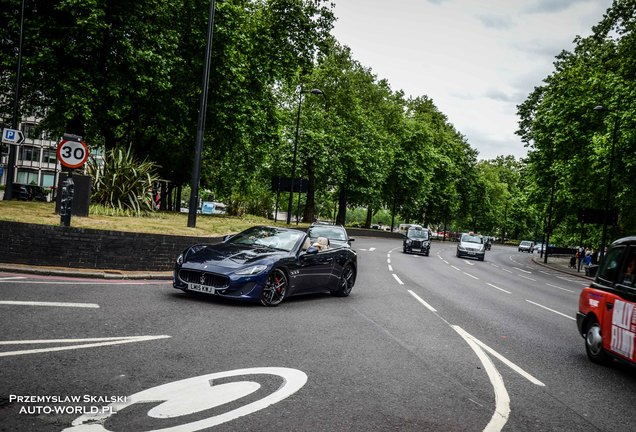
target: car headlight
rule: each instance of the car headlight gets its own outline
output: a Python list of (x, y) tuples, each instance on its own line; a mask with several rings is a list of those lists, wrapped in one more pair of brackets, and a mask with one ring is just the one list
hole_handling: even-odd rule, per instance
[(249, 267), (242, 269), (236, 272), (237, 275), (255, 275), (260, 273), (267, 269), (267, 265), (257, 265)]
[(176, 262), (177, 265), (182, 265), (184, 260), (184, 258), (183, 254), (181, 254), (177, 257)]
[(467, 250), (466, 249), (460, 245), (457, 246), (458, 250), (463, 251)]
[(408, 239), (406, 239), (406, 244), (409, 245), (412, 243), (412, 240)]

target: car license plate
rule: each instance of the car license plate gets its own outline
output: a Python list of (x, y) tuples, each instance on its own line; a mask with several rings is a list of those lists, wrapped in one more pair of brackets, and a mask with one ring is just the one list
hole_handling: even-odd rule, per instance
[(475, 255), (475, 252), (473, 251), (468, 251), (468, 255)]
[(210, 286), (203, 285), (194, 283), (188, 283), (188, 289), (194, 291), (208, 293), (215, 294), (216, 292), (215, 288)]
[(422, 250), (419, 248), (413, 248), (412, 251), (419, 252)]

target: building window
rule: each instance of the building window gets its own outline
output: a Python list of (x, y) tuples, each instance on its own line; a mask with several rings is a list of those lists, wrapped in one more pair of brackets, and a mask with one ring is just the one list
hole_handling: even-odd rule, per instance
[(56, 173), (52, 172), (43, 171), (42, 173), (41, 184), (40, 186), (46, 187), (50, 187), (54, 186), (55, 178), (55, 174)]
[(17, 169), (16, 182), (17, 183), (30, 185), (31, 184), (38, 185), (38, 170), (22, 169)]
[(19, 160), (23, 161), (38, 162), (40, 161), (40, 147), (26, 146), (22, 145), (20, 148), (19, 156)]
[(56, 164), (57, 162), (57, 156), (56, 149), (46, 148), (44, 148), (43, 151), (42, 162), (45, 163)]

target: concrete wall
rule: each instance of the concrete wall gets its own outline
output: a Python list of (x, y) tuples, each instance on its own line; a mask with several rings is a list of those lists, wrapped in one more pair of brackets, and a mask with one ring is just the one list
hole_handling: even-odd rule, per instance
[[(136, 233), (100, 230), (0, 221), (0, 262), (5, 263), (63, 267), (99, 269), (113, 269), (135, 271), (164, 271), (172, 269), (176, 258), (185, 248), (197, 243), (217, 243), (222, 241), (222, 237), (199, 237)], [(401, 235), (384, 231), (357, 229), (347, 229), (350, 237), (365, 236), (387, 237), (401, 239)]]

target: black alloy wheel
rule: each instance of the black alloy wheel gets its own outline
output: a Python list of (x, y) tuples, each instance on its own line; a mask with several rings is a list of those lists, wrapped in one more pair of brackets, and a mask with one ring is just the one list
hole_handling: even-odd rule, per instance
[(349, 295), (355, 283), (356, 276), (355, 271), (352, 265), (348, 264), (343, 270), (339, 280), (337, 289), (331, 292), (334, 296), (341, 297), (345, 297)]
[(267, 281), (261, 296), (261, 303), (265, 306), (271, 307), (279, 305), (282, 302), (286, 295), (288, 287), (288, 279), (284, 271), (280, 269), (273, 269), (267, 277)]

